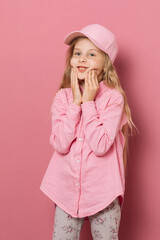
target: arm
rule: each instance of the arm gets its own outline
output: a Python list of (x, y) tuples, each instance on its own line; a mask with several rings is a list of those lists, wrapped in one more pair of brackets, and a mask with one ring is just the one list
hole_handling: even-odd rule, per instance
[(121, 94), (117, 94), (117, 92), (114, 92), (114, 93), (111, 97), (109, 104), (110, 105), (107, 105), (98, 118), (98, 115), (94, 100), (82, 103), (81, 105), (82, 109), (82, 113), (84, 128), (85, 136), (88, 143), (93, 152), (98, 156), (103, 156), (110, 148), (111, 147), (118, 132), (120, 127), (121, 120), (123, 113), (124, 100), (122, 95)]
[(60, 153), (65, 154), (69, 152), (69, 149), (71, 144), (75, 137), (77, 123), (79, 122), (80, 116), (81, 107), (77, 105), (72, 102), (67, 106), (64, 102), (65, 96), (64, 91), (63, 89), (58, 91), (54, 99), (54, 101), (51, 108), (52, 116), (52, 130), (49, 141), (56, 151)]

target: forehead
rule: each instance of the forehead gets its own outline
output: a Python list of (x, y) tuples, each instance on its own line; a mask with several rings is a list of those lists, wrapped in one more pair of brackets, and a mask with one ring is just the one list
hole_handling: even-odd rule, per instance
[(82, 50), (80, 49), (84, 50), (82, 49), (87, 50), (91, 50), (89, 49), (95, 50), (99, 52), (101, 52), (101, 50), (95, 46), (95, 45), (90, 39), (86, 38), (83, 38), (79, 39), (75, 45), (74, 49), (77, 49)]

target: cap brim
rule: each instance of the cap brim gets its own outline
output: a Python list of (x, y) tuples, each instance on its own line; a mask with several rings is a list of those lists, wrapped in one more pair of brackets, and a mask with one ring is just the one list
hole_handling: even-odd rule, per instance
[(72, 32), (65, 37), (64, 42), (65, 44), (70, 45), (70, 44), (74, 38), (83, 36), (87, 36), (79, 31), (74, 31)]

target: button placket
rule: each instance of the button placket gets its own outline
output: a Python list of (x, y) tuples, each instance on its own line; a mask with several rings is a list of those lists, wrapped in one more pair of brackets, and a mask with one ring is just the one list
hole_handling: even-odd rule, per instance
[[(77, 181), (76, 184), (76, 186), (80, 186), (80, 182)], [(84, 139), (81, 137), (79, 137), (78, 140), (81, 141)], [(78, 160), (77, 158), (76, 163), (78, 163), (79, 165), (80, 161), (79, 158)]]
[(75, 200), (74, 204), (76, 209), (76, 214), (78, 215), (77, 209), (79, 209), (80, 193), (80, 189), (81, 185), (80, 178), (81, 170), (80, 172), (81, 164), (81, 154), (83, 143), (84, 137), (83, 139), (82, 120), (80, 123), (80, 128), (79, 126), (78, 133), (76, 147), (76, 152), (74, 158), (75, 156), (75, 169), (76, 173), (75, 184)]

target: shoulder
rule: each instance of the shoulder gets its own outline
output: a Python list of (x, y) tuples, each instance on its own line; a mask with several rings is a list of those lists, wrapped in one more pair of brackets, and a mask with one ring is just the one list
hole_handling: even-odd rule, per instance
[(64, 94), (64, 89), (62, 88), (58, 90), (57, 91), (55, 95), (55, 98), (60, 97)]
[(62, 99), (63, 100), (66, 94), (65, 93), (65, 88), (62, 88), (58, 90), (55, 95), (55, 99)]
[(101, 96), (102, 99), (105, 98), (109, 100), (114, 100), (112, 101), (116, 100), (120, 101), (120, 102), (124, 100), (124, 98), (121, 92), (114, 88), (113, 89), (109, 88), (108, 87), (107, 91), (104, 91), (104, 92)]
[(110, 88), (102, 94), (100, 98), (101, 98), (100, 103), (101, 106), (105, 108), (110, 106), (113, 105), (118, 105), (122, 107), (124, 106), (124, 98), (121, 92), (120, 92), (116, 89), (112, 89)]
[(58, 110), (61, 108), (65, 108), (65, 89), (62, 89), (62, 88), (58, 90), (57, 91), (54, 96), (52, 102), (51, 111)]
[(116, 89), (111, 89), (111, 97), (114, 101), (115, 100), (119, 102), (123, 102), (124, 100), (124, 98), (121, 92)]
[(72, 98), (71, 99), (71, 94), (72, 96), (70, 88), (62, 88), (58, 90), (55, 95), (55, 101), (61, 102), (62, 103), (66, 105), (70, 102), (71, 102)]

